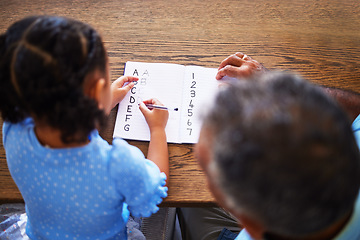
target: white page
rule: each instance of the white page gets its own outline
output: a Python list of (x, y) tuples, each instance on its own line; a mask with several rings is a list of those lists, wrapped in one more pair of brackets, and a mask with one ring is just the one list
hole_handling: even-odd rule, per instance
[[(138, 104), (139, 100), (146, 100), (152, 98), (156, 98), (168, 108), (177, 108), (181, 109), (184, 71), (185, 66), (176, 64), (127, 62), (124, 75), (127, 76), (134, 76), (139, 77), (139, 81), (130, 92), (126, 95), (124, 99), (119, 105), (114, 131), (113, 137), (119, 137), (127, 139), (143, 140), (148, 141), (150, 140), (150, 131), (143, 115), (139, 109)], [(180, 143), (180, 111), (169, 111), (169, 119), (165, 130), (166, 132), (168, 142), (176, 143)]]
[(202, 113), (207, 107), (207, 106), (212, 100), (216, 94), (218, 87), (219, 83), (215, 77), (217, 73), (217, 69), (213, 68), (208, 68), (197, 66), (186, 66), (184, 83), (183, 90), (183, 99), (181, 115), (181, 141), (184, 143), (195, 143), (198, 141), (199, 135), (201, 128), (201, 121), (200, 117)]

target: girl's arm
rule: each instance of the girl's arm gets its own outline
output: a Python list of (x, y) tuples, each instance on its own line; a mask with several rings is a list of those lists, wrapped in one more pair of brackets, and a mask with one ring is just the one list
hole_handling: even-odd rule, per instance
[(169, 114), (167, 110), (155, 109), (149, 110), (144, 104), (163, 105), (156, 99), (151, 99), (140, 103), (139, 107), (145, 118), (148, 124), (150, 131), (150, 141), (148, 150), (148, 154), (147, 158), (155, 163), (159, 167), (160, 171), (165, 173), (168, 178), (169, 176), (169, 162), (168, 149), (165, 131), (166, 126)]

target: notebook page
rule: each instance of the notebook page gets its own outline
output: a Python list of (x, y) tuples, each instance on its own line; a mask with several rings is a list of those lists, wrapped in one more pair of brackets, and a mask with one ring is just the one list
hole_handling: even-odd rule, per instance
[(181, 141), (184, 143), (196, 143), (198, 140), (201, 127), (201, 121), (200, 117), (207, 105), (215, 95), (218, 88), (218, 82), (215, 77), (217, 73), (217, 69), (213, 68), (208, 68), (197, 66), (186, 66), (185, 73), (185, 77), (183, 89), (183, 99), (181, 117)]
[[(131, 91), (126, 95), (124, 99), (119, 105), (115, 125), (113, 137), (119, 137), (129, 139), (149, 141), (150, 139), (150, 132), (145, 119), (138, 106), (138, 102), (152, 98), (156, 98), (168, 108), (180, 108), (182, 96), (182, 90), (184, 71), (184, 66), (176, 64), (154, 63), (126, 62), (125, 71), (124, 75), (129, 76), (135, 76), (139, 78), (138, 81)], [(179, 138), (180, 132), (179, 128), (180, 124), (180, 111), (169, 111), (169, 119), (165, 130), (166, 132), (168, 142), (179, 143), (180, 137)]]

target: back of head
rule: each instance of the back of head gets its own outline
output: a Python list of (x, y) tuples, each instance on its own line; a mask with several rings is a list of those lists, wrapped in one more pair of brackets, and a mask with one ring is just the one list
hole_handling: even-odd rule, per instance
[[(83, 23), (67, 18), (47, 16), (35, 16), (26, 18), (15, 23), (0, 37), (0, 109), (3, 119), (14, 123), (19, 122), (30, 116), (42, 121), (54, 128), (61, 130), (63, 141), (73, 141), (72, 136), (76, 133), (80, 136), (85, 136), (98, 125), (104, 124), (104, 113), (98, 109), (96, 101), (84, 95), (83, 90), (83, 85), (87, 75), (97, 70), (106, 73), (106, 53), (100, 37), (94, 29)], [(83, 139), (75, 139), (80, 141)]]
[(204, 123), (213, 135), (212, 160), (209, 171), (217, 174), (219, 178), (215, 180), (226, 196), (227, 204), (240, 213), (244, 213), (262, 223), (269, 232), (282, 236), (300, 237), (322, 230), (342, 218), (352, 210), (359, 190), (360, 162), (359, 152), (347, 117), (334, 101), (324, 94), (321, 89), (294, 75), (282, 73), (270, 73), (250, 80), (244, 81), (224, 89), (218, 94), (213, 107), (206, 115)]

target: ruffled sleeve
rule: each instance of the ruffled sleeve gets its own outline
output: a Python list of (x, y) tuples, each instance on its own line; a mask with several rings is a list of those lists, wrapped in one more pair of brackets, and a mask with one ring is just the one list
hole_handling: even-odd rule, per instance
[(114, 139), (113, 144), (113, 148), (110, 155), (109, 168), (110, 174), (113, 180), (118, 193), (122, 196), (124, 200), (128, 205), (129, 210), (133, 216), (138, 217), (142, 216), (147, 217), (158, 211), (157, 205), (161, 203), (163, 198), (167, 197), (167, 188), (165, 185), (166, 175), (160, 171), (156, 164), (151, 161), (146, 159), (141, 151), (137, 148), (128, 144), (128, 143), (121, 139)]

